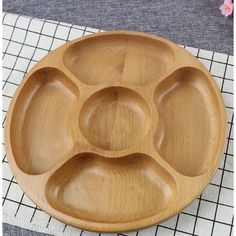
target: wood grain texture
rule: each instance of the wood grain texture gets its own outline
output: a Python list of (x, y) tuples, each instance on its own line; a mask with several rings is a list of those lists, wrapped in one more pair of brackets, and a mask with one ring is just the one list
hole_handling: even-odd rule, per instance
[(215, 173), (222, 156), (226, 134), (226, 117), (222, 98), (214, 81), (204, 66), (182, 48), (171, 42), (156, 36), (136, 32), (119, 31), (90, 35), (73, 41), (62, 46), (44, 58), (27, 74), (14, 95), (8, 113), (5, 131), (5, 139), (9, 163), (15, 177), (22, 188), (37, 205), (52, 216), (68, 224), (88, 230), (104, 232), (118, 232), (137, 229), (158, 223), (179, 212), (196, 198), (207, 185)]

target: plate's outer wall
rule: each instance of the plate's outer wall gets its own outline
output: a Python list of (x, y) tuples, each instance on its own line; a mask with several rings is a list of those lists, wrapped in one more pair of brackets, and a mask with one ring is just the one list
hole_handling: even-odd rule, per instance
[[(143, 33), (121, 31), (117, 32), (101, 33), (85, 37), (66, 44), (56, 50), (40, 61), (26, 76), (17, 90), (12, 100), (8, 113), (6, 124), (5, 133), (6, 147), (10, 166), (15, 177), (22, 188), (37, 205), (45, 211), (56, 218), (68, 224), (85, 229), (96, 231), (117, 232), (145, 227), (159, 222), (179, 212), (196, 198), (200, 194), (210, 181), (216, 170), (223, 152), (224, 143), (226, 134), (226, 119), (224, 106), (222, 98), (214, 81), (206, 69), (192, 56), (181, 48), (171, 42), (161, 38)], [(166, 44), (174, 53), (174, 57), (182, 55), (183, 60), (179, 61), (175, 61), (175, 67), (179, 68), (183, 66), (188, 67), (194, 67), (203, 72), (214, 95), (214, 106), (217, 106), (218, 112), (218, 122), (220, 129), (216, 132), (219, 136), (219, 141), (217, 146), (215, 146), (214, 155), (210, 157), (212, 160), (205, 171), (196, 176), (189, 176), (181, 174), (165, 161), (157, 154), (155, 155), (160, 171), (164, 167), (163, 176), (169, 180), (173, 178), (176, 183), (177, 188), (175, 198), (166, 209), (159, 213), (133, 221), (109, 223), (110, 222), (97, 222), (83, 219), (56, 209), (56, 202), (53, 207), (49, 202), (45, 188), (51, 175), (53, 175), (60, 166), (70, 160), (70, 156), (57, 163), (50, 169), (43, 173), (34, 172), (26, 168), (23, 172), (24, 164), (17, 163), (15, 148), (12, 144), (14, 130), (11, 128), (13, 124), (15, 105), (19, 103), (18, 98), (26, 87), (29, 79), (42, 68), (54, 67), (62, 70), (71, 81), (79, 86), (84, 86), (87, 93), (90, 89), (88, 85), (83, 85), (64, 65), (62, 54), (72, 45), (76, 43), (82, 43), (91, 38), (109, 36), (125, 36), (140, 37), (149, 39)], [(106, 150), (99, 148), (85, 149), (92, 146), (83, 144), (84, 152), (91, 152), (97, 155), (109, 158), (114, 158), (128, 156), (141, 151), (135, 145), (123, 150), (113, 151), (115, 150)], [(123, 84), (124, 87), (135, 91), (145, 97), (148, 93), (143, 90), (138, 84)], [(121, 83), (115, 82), (95, 86), (93, 93), (112, 86), (121, 87)], [(152, 108), (150, 104), (148, 104), (151, 114), (157, 114)], [(167, 72), (162, 75), (163, 79), (171, 75)], [(147, 154), (150, 155), (154, 150), (147, 148)], [(69, 154), (74, 155), (79, 151), (76, 149)], [(147, 142), (150, 146), (154, 144), (147, 139)], [(82, 137), (84, 143), (86, 143), (86, 138)], [(157, 86), (158, 81), (152, 84)], [(66, 86), (70, 88), (71, 84)], [(143, 148), (144, 144), (139, 146)], [(89, 94), (86, 99), (90, 97)]]

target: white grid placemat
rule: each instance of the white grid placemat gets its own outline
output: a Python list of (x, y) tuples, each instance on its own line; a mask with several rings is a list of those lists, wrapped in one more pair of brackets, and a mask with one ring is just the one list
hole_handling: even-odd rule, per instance
[[(227, 236), (232, 235), (233, 223), (233, 123), (234, 116), (233, 111), (233, 57), (228, 55), (189, 47), (184, 47), (201, 61), (209, 70), (215, 79), (224, 98), (226, 108), (228, 116), (228, 135), (223, 159), (215, 176), (204, 192), (188, 207), (179, 214), (164, 222), (156, 226), (134, 232), (119, 234), (102, 234), (83, 231), (64, 224), (51, 217), (36, 206), (22, 191), (16, 182), (10, 170), (5, 152), (4, 143), (2, 143), (3, 149), (3, 222), (12, 224), (36, 231), (58, 235), (80, 235), (84, 236), (97, 235), (116, 235), (142, 236), (146, 235), (153, 236), (183, 236), (188, 235), (211, 236)], [(8, 13), (4, 13), (3, 18), (3, 115), (2, 127), (4, 128), (6, 115), (10, 101), (17, 87), (28, 70), (43, 57), (52, 50), (70, 40), (100, 31), (96, 29), (47, 20), (42, 20)]]

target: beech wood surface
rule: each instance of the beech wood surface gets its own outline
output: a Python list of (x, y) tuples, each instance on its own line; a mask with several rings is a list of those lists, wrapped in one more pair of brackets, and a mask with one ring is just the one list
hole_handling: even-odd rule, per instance
[(213, 79), (205, 67), (184, 49), (165, 39), (145, 33), (122, 31), (115, 31), (90, 35), (65, 44), (45, 57), (30, 70), (15, 93), (8, 112), (5, 133), (5, 139), (10, 167), (18, 183), (29, 197), (44, 211), (67, 224), (87, 230), (106, 232), (118, 232), (136, 229), (156, 224), (176, 214), (192, 202), (205, 188), (213, 176), (222, 157), (226, 134), (226, 115), (222, 97)]

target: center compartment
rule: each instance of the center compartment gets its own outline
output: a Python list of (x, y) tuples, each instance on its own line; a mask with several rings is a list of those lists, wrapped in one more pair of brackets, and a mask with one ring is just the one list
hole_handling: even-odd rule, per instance
[(99, 91), (92, 95), (84, 104), (81, 110), (79, 121), (81, 131), (87, 140), (92, 144), (102, 149), (109, 150), (121, 150), (129, 147), (139, 142), (146, 134), (150, 125), (150, 111), (144, 99), (137, 93), (131, 89), (120, 87), (110, 87)]

